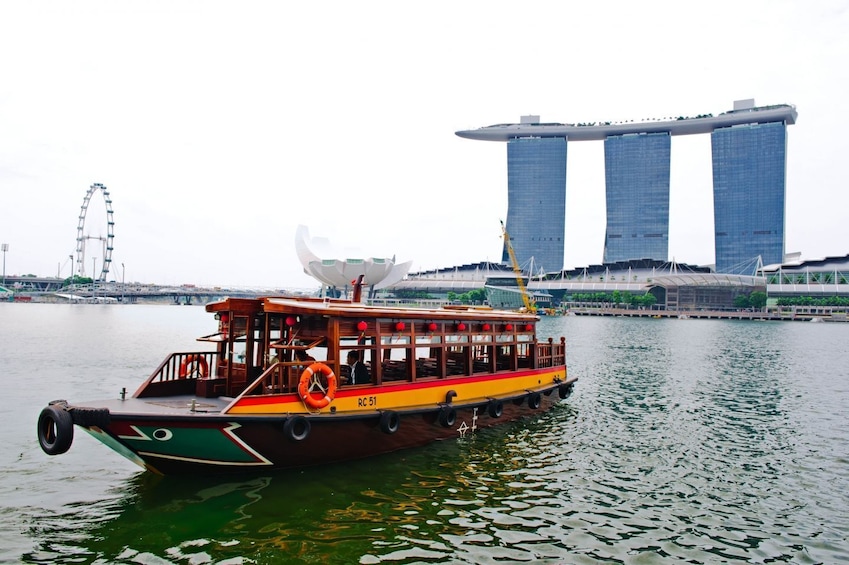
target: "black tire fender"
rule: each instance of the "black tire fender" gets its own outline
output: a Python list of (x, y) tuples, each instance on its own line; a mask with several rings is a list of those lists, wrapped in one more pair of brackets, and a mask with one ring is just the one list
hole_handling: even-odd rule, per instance
[(503, 413), (503, 403), (501, 400), (493, 399), (488, 402), (487, 409), (488, 415), (493, 418), (499, 418)]
[(382, 411), (380, 418), (380, 427), (383, 432), (391, 435), (398, 431), (400, 424), (400, 417), (398, 413), (392, 410)]
[(453, 427), (456, 422), (457, 415), (456, 410), (453, 406), (446, 406), (441, 407), (439, 411), (438, 418), (439, 423), (444, 427), (448, 428)]
[(73, 423), (83, 427), (97, 427), (103, 429), (107, 428), (111, 420), (110, 411), (106, 408), (74, 408), (70, 410)]
[(562, 384), (558, 387), (558, 391), (560, 399), (565, 399), (571, 396), (574, 386), (572, 382), (568, 384)]
[(67, 452), (73, 442), (74, 430), (72, 417), (70, 413), (61, 406), (51, 405), (44, 408), (39, 415), (37, 426), (37, 434), (40, 446), (47, 455), (58, 455)]
[(287, 419), (284, 425), (284, 433), (289, 440), (293, 442), (299, 442), (304, 440), (309, 436), (311, 429), (311, 425), (308, 419), (303, 416), (297, 415)]
[(533, 392), (528, 395), (528, 406), (533, 409), (538, 409), (541, 404), (541, 395), (537, 392)]

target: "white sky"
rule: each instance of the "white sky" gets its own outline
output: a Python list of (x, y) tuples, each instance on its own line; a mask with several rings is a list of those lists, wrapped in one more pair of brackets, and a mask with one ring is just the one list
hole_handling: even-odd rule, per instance
[[(281, 287), (318, 287), (301, 269), (294, 250), (295, 227), (301, 223), (339, 248), (359, 248), (363, 255), (412, 260), (414, 270), (501, 259), (500, 219), (507, 218), (506, 144), (459, 139), (453, 132), (540, 115), (543, 121), (572, 123), (718, 113), (731, 109), (735, 99), (754, 98), (758, 105), (794, 103), (800, 118), (789, 127), (786, 250), (811, 258), (849, 253), (849, 167), (849, 1), (596, 1), (266, 2), (168, 1), (110, 2), (3, 2), (0, 6), (0, 241), (7, 243), (6, 274), (70, 275), (80, 206), (90, 184), (105, 183), (113, 200), (115, 231), (112, 277), (120, 281), (123, 262), (127, 281)], [(698, 265), (714, 262), (709, 135), (672, 138), (670, 258)], [(603, 142), (569, 143), (565, 251), (567, 269), (601, 262), (605, 222)], [(90, 235), (106, 234), (102, 198), (98, 193), (86, 217)]]

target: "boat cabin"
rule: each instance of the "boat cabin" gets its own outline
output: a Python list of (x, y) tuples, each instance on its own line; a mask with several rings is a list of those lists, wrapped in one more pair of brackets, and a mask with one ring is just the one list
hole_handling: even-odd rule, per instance
[[(177, 353), (168, 358), (137, 392), (135, 396), (161, 396), (165, 394), (191, 394), (201, 397), (292, 394), (297, 392), (299, 380), (307, 367), (316, 362), (322, 363), (335, 374), (341, 387), (393, 386), (420, 381), (491, 374), (565, 365), (565, 340), (537, 343), (536, 316), (524, 313), (499, 311), (487, 308), (449, 307), (434, 309), (376, 307), (342, 300), (268, 297), (255, 299), (231, 298), (205, 306), (218, 320), (218, 332), (198, 339), (215, 347), (214, 351)], [(368, 368), (368, 383), (351, 385), (347, 358), (350, 351)]]

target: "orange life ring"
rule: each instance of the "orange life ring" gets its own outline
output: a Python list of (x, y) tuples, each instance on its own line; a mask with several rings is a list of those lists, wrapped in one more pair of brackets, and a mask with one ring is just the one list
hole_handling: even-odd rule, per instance
[(178, 374), (179, 378), (184, 379), (193, 374), (197, 374), (198, 378), (204, 379), (208, 377), (209, 373), (208, 364), (205, 358), (199, 355), (189, 355), (185, 357), (181, 363)]
[[(333, 401), (337, 387), (337, 380), (335, 375), (330, 367), (323, 363), (313, 363), (303, 371), (299, 381), (298, 392), (301, 399), (307, 406), (316, 409), (324, 408)], [(325, 394), (323, 398), (314, 398), (311, 393), (317, 390)], [(319, 378), (319, 374), (324, 375), (327, 381), (327, 388), (326, 391)]]

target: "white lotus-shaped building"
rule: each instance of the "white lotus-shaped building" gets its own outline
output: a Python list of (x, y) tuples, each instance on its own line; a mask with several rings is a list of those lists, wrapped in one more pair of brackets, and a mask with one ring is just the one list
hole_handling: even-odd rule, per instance
[(323, 284), (331, 287), (344, 288), (353, 284), (360, 275), (364, 276), (363, 283), (375, 290), (391, 286), (404, 278), (410, 269), (412, 261), (396, 264), (394, 258), (354, 258), (338, 259), (332, 258), (336, 253), (331, 247), (328, 240), (322, 237), (311, 238), (307, 226), (299, 225), (296, 230), (295, 241), (296, 252), (305, 272)]

